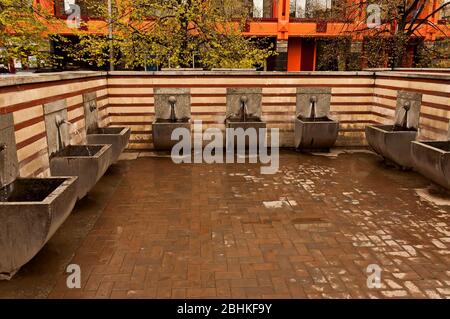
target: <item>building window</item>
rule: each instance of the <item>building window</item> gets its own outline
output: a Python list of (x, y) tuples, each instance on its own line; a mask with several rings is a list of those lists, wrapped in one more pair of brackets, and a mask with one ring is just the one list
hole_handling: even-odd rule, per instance
[(295, 18), (323, 18), (331, 16), (331, 12), (335, 7), (335, 1), (331, 0), (290, 0), (290, 17)]
[(273, 16), (273, 0), (252, 0), (252, 5), (251, 16), (254, 18), (272, 18)]

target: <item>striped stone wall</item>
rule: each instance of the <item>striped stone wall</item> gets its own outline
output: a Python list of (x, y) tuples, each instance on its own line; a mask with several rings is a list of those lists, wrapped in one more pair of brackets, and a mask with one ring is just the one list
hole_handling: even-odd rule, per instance
[[(154, 119), (154, 88), (161, 87), (191, 88), (192, 120), (202, 120), (204, 129), (211, 127), (224, 128), (226, 104), (226, 88), (231, 87), (263, 87), (262, 109), (264, 119), (270, 128), (280, 128), (281, 146), (293, 146), (293, 123), (295, 118), (296, 88), (309, 86), (332, 87), (331, 116), (341, 122), (337, 146), (358, 146), (365, 145), (364, 129), (366, 125), (378, 123), (392, 123), (397, 93), (400, 89), (423, 93), (420, 139), (441, 139), (447, 136), (448, 120), (450, 116), (450, 75), (443, 73), (375, 72), (238, 72), (228, 73), (220, 71), (214, 72), (193, 71), (185, 72), (169, 72), (130, 72), (82, 72), (0, 78), (0, 113), (13, 113), (21, 176), (49, 176), (47, 144), (42, 104), (66, 98), (69, 121), (73, 123), (72, 131), (72, 143), (85, 142), (84, 117), (82, 102), (82, 93), (97, 91), (100, 126), (127, 126), (132, 128), (129, 150), (146, 150), (152, 148), (152, 123)], [(75, 128), (81, 132), (81, 137), (75, 134)]]
[(304, 86), (332, 87), (331, 109), (332, 117), (342, 122), (338, 142), (339, 146), (357, 146), (365, 143), (363, 132), (366, 125), (372, 123), (371, 109), (374, 84), (375, 80), (371, 72), (356, 72), (320, 74), (257, 72), (252, 73), (196, 72), (174, 72), (170, 74), (155, 73), (150, 75), (130, 72), (112, 72), (108, 78), (109, 105), (108, 109), (111, 125), (128, 126), (132, 128), (132, 134), (129, 148), (134, 149), (147, 149), (152, 148), (151, 135), (151, 124), (154, 119), (154, 102), (153, 89), (157, 87), (168, 87), (191, 88), (192, 120), (202, 120), (204, 129), (211, 127), (224, 128), (226, 105), (226, 88), (231, 87), (262, 87), (263, 91), (262, 106), (262, 119), (268, 123), (267, 128), (280, 128), (281, 146), (293, 146), (293, 123), (295, 118), (296, 88)]
[(392, 123), (394, 116), (396, 101), (397, 91), (402, 90), (422, 93), (422, 101), (419, 126), (419, 139), (446, 139), (448, 130), (450, 115), (450, 75), (435, 76), (424, 74), (400, 74), (384, 72), (378, 72), (376, 76), (374, 92), (372, 112), (374, 121), (380, 123)]
[[(57, 76), (47, 77), (45, 82), (40, 82), (38, 78), (44, 75), (1, 79), (0, 82), (0, 107), (0, 113), (13, 113), (15, 128), (15, 134), (20, 172), (21, 177), (36, 176), (50, 176), (49, 164), (43, 105), (50, 102), (65, 99), (67, 103), (68, 119), (73, 124), (71, 128), (71, 143), (78, 143), (85, 142), (85, 127), (82, 93), (96, 91), (103, 125), (108, 125), (108, 119), (106, 107), (108, 102), (107, 89), (107, 81), (104, 74), (96, 73), (74, 75), (70, 74)], [(77, 134), (76, 129), (80, 132), (81, 136)]]

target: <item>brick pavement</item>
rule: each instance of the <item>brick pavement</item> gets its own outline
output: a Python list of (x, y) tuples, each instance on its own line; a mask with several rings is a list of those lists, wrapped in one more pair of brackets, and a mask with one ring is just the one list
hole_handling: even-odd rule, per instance
[[(449, 206), (437, 206), (418, 197), (413, 189), (426, 187), (430, 182), (412, 172), (401, 172), (383, 167), (374, 155), (362, 153), (342, 155), (336, 158), (304, 155), (292, 152), (281, 152), (280, 172), (274, 175), (260, 175), (257, 164), (173, 164), (169, 158), (141, 158), (130, 162), (121, 182), (98, 220), (75, 253), (71, 263), (80, 264), (82, 271), (82, 288), (69, 290), (66, 286), (66, 274), (57, 274), (57, 283), (48, 296), (54, 298), (380, 298), (390, 297), (450, 298), (450, 248)], [(370, 264), (378, 264), (382, 270), (382, 286), (378, 289), (368, 289), (366, 268)]]

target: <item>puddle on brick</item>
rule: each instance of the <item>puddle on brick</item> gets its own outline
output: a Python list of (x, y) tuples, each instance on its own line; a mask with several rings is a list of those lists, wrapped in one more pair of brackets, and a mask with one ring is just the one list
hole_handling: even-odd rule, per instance
[(172, 156), (170, 151), (150, 151), (148, 152), (140, 152), (138, 156), (140, 158), (172, 158), (175, 160), (180, 160), (186, 158), (193, 158), (193, 154), (188, 154), (183, 156), (177, 155)]
[(263, 220), (253, 221), (241, 221), (242, 224), (253, 224), (258, 225), (256, 224), (265, 225), (270, 225), (274, 222), (281, 222), (281, 220), (279, 219), (261, 219)]
[(316, 230), (323, 228), (327, 228), (331, 226), (330, 222), (320, 217), (299, 217), (301, 218), (296, 218), (291, 221), (291, 222), (297, 230), (310, 230), (313, 228)]
[(420, 197), (420, 199), (434, 204), (438, 206), (450, 206), (450, 194), (447, 193), (443, 191), (438, 190), (433, 187), (429, 187), (427, 188), (415, 189), (416, 194)]
[(292, 220), (292, 223), (295, 224), (320, 224), (327, 223), (329, 222), (319, 217), (300, 217), (302, 218), (297, 218)]
[(309, 154), (316, 156), (321, 156), (331, 158), (336, 158), (341, 155), (344, 154), (367, 153), (365, 154), (374, 154), (372, 151), (363, 149), (351, 150), (343, 150), (333, 149), (326, 153), (316, 152), (312, 152)]
[(276, 201), (263, 201), (263, 204), (266, 208), (271, 209), (277, 209), (285, 207), (290, 208), (297, 206), (297, 205), (296, 201), (290, 200), (280, 200)]
[(121, 154), (120, 155), (118, 160), (121, 161), (129, 160), (133, 160), (137, 159), (137, 158), (139, 154), (137, 153), (127, 153), (125, 152)]

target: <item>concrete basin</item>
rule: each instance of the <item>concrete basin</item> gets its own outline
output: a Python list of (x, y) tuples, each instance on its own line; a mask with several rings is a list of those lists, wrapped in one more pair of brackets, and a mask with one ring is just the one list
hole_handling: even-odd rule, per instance
[(329, 118), (331, 99), (331, 88), (327, 87), (299, 87), (296, 93), (296, 114), (294, 136), (294, 146), (298, 149), (309, 151), (323, 151), (328, 152), (331, 147), (335, 144), (338, 134), (339, 126), (339, 122)]
[(155, 121), (152, 124), (152, 138), (154, 149), (158, 151), (167, 151), (172, 149), (174, 145), (180, 141), (178, 140), (172, 140), (172, 132), (178, 128), (186, 129), (190, 138), (191, 132), (191, 97), (189, 88), (154, 88)]
[(49, 178), (19, 178), (0, 189), (0, 279), (10, 280), (17, 271), (37, 254), (71, 213), (77, 199), (77, 177), (53, 177)]
[(78, 176), (78, 199), (83, 198), (92, 188), (103, 175), (111, 164), (112, 148), (110, 144), (104, 145), (70, 145), (53, 154), (50, 159), (50, 168), (52, 176)]
[(419, 128), (419, 121), (422, 98), (422, 94), (414, 92), (404, 91), (397, 91), (397, 100), (395, 112), (394, 125), (375, 125), (367, 126), (365, 130), (367, 141), (374, 151), (383, 157), (386, 161), (391, 162), (403, 169), (409, 169), (413, 167), (413, 161), (411, 156), (410, 145), (412, 141), (416, 140)]
[(87, 136), (86, 136), (88, 144), (110, 144), (112, 149), (111, 154), (111, 163), (115, 163), (118, 159), (120, 155), (126, 147), (128, 143), (131, 133), (131, 129), (126, 127), (107, 127), (103, 128), (96, 128), (88, 132)]
[(368, 143), (372, 149), (386, 160), (398, 165), (404, 169), (409, 169), (413, 167), (413, 163), (410, 150), (410, 143), (415, 140), (417, 136), (417, 131), (413, 130), (394, 130), (394, 125), (375, 125), (371, 126), (367, 126), (365, 132), (366, 138)]
[(191, 133), (191, 124), (189, 119), (180, 120), (176, 122), (173, 122), (169, 120), (162, 119), (158, 119), (152, 123), (152, 133), (154, 149), (157, 150), (171, 150), (173, 146), (179, 142), (178, 140), (172, 140), (171, 137), (174, 130), (178, 128), (182, 128), (186, 129)]
[(97, 100), (97, 96), (96, 92), (83, 93), (83, 100), (86, 128), (86, 136), (87, 144), (110, 144), (112, 149), (111, 163), (115, 163), (127, 145), (131, 134), (131, 129), (124, 127), (99, 127), (99, 120)]
[(296, 118), (295, 123), (295, 135), (294, 140), (296, 148), (304, 150), (317, 150), (328, 151), (335, 144), (338, 134), (339, 126), (339, 122), (333, 120), (326, 117), (324, 118), (309, 119), (307, 118)]
[(413, 160), (414, 168), (423, 175), (446, 189), (450, 189), (450, 141), (413, 141), (411, 144), (411, 155)]

